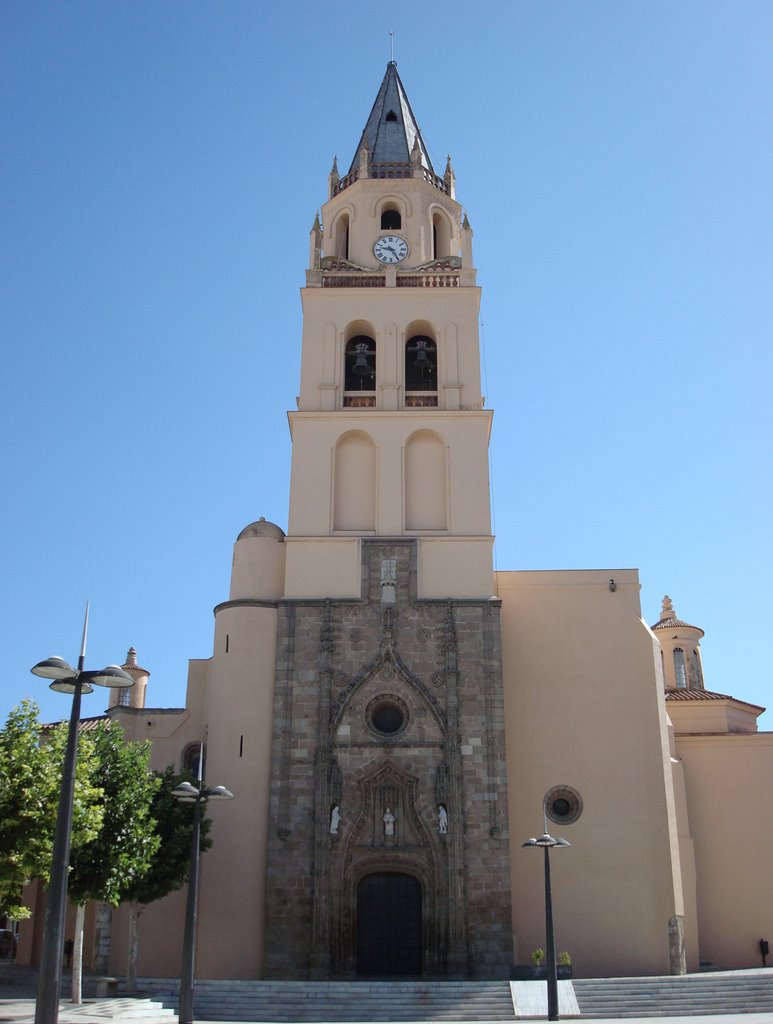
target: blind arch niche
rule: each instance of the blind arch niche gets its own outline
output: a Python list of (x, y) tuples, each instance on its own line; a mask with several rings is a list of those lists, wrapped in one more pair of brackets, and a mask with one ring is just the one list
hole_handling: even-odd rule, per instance
[(376, 449), (371, 437), (363, 431), (350, 431), (341, 436), (336, 443), (334, 462), (334, 485), (333, 530), (375, 532), (376, 511)]
[(422, 430), (411, 435), (405, 446), (405, 528), (410, 531), (444, 530), (448, 529), (446, 445), (434, 431)]

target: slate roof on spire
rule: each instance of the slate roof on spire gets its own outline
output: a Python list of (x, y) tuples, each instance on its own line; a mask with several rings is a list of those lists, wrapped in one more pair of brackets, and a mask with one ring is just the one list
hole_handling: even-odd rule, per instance
[(414, 142), (418, 139), (422, 165), (434, 175), (434, 169), (394, 62), (390, 61), (349, 170), (351, 174), (359, 165), (363, 142), (367, 141), (370, 161), (374, 163), (410, 163)]

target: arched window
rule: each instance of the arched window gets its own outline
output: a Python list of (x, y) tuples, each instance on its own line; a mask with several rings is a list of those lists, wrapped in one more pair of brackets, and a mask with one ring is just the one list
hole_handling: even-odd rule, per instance
[(344, 213), (335, 221), (333, 243), (334, 247), (334, 251), (333, 255), (338, 258), (349, 259), (349, 218), (348, 214)]
[(441, 213), (437, 211), (433, 214), (432, 223), (433, 258), (437, 259), (447, 257), (451, 255), (451, 229), (449, 219)]
[(385, 119), (386, 122), (397, 122), (398, 118), (394, 110), (390, 109), (387, 113)]
[[(181, 759), (181, 771), (189, 774), (195, 778), (204, 778), (203, 768), (206, 762), (206, 748), (199, 742), (189, 744), (184, 750)], [(200, 761), (202, 753), (204, 754), (204, 764), (202, 768), (201, 774), (199, 774)]]
[(117, 704), (120, 707), (131, 707), (131, 687), (127, 686), (119, 688)]
[(386, 209), (382, 212), (380, 225), (382, 230), (401, 230), (401, 213), (396, 209)]
[(437, 406), (437, 347), (435, 342), (430, 336), (416, 335), (408, 340), (405, 347), (405, 395), (406, 406)]
[(347, 343), (345, 353), (345, 382), (344, 386), (346, 392), (375, 392), (376, 368), (376, 348), (374, 339), (364, 335), (357, 335)]
[(676, 682), (676, 689), (687, 689), (687, 673), (685, 653), (682, 648), (674, 648), (673, 653)]

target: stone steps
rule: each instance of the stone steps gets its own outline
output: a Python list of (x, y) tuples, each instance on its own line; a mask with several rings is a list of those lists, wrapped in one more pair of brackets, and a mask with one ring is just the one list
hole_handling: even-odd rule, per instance
[[(200, 981), (196, 983), (195, 1016), (200, 1020), (296, 1022), (399, 1021), (445, 1020), (450, 1021), (481, 1020), (494, 1021), (514, 1019), (513, 1006), (508, 982), (405, 982), (398, 981), (350, 982), (256, 982)], [(142, 990), (163, 999), (166, 1005), (177, 1005), (177, 982), (152, 983), (152, 979), (142, 979)]]
[[(205, 981), (196, 983), (195, 1015), (197, 1020), (297, 1022), (400, 1021), (513, 1021), (514, 1015), (509, 982), (433, 982), (411, 981), (301, 982)], [(773, 968), (754, 970), (660, 977), (574, 980), (574, 989), (581, 1016), (610, 1018), (684, 1016), (773, 1012)], [(140, 999), (122, 997), (66, 1008), (63, 1024), (77, 1024), (80, 1014), (92, 1020), (129, 1019), (162, 1022), (173, 1017), (178, 1004), (179, 983), (177, 979), (140, 979)], [(0, 982), (5, 981), (3, 995), (22, 994), (36, 976), (30, 970), (0, 973)]]
[(659, 977), (603, 979), (576, 979), (573, 985), (582, 1017), (630, 1017), (694, 1016), (703, 1014), (773, 1012), (773, 969)]

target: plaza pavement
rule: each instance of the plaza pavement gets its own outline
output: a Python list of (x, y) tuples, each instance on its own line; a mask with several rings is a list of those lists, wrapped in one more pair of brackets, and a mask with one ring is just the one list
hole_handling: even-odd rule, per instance
[[(60, 1024), (173, 1024), (177, 1017), (169, 1014), (155, 1016), (151, 1014), (139, 1017), (131, 1013), (131, 1000), (120, 997), (112, 1000), (88, 1000), (77, 1007), (62, 1000), (59, 1017)], [(773, 1024), (773, 1010), (763, 1013), (747, 1013), (692, 1016), (624, 1018), (626, 1024), (697, 1024), (702, 1021), (712, 1024)], [(35, 996), (25, 991), (12, 991), (23, 987), (15, 986), (0, 986), (0, 1021), (9, 1024), (33, 1024), (35, 1013)], [(567, 1018), (563, 1020), (582, 1020), (583, 1024), (597, 1024), (614, 1018)], [(228, 1022), (206, 1022), (197, 1020), (196, 1024), (228, 1024)], [(489, 1024), (484, 1019), (476, 1024)], [(415, 1024), (427, 1024), (426, 1020)], [(501, 1020), (492, 1024), (502, 1024)]]

